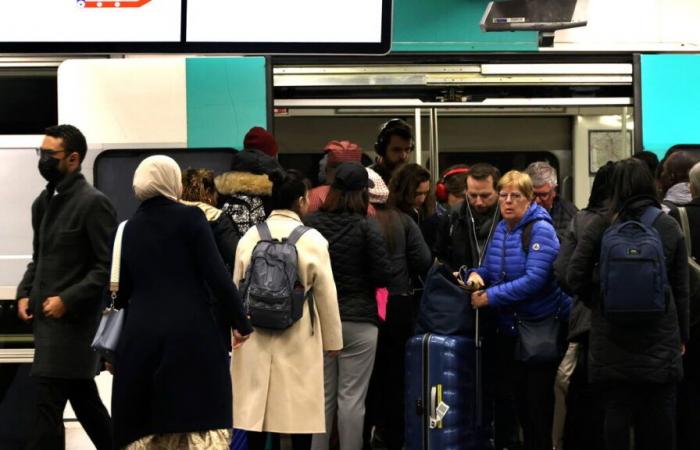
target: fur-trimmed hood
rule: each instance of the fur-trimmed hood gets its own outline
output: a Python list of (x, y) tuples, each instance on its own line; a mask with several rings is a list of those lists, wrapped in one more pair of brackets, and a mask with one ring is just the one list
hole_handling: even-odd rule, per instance
[(272, 184), (267, 175), (258, 175), (247, 172), (242, 172), (230, 171), (216, 177), (215, 182), (216, 188), (219, 193), (223, 195), (244, 194), (259, 196), (270, 196), (272, 192)]

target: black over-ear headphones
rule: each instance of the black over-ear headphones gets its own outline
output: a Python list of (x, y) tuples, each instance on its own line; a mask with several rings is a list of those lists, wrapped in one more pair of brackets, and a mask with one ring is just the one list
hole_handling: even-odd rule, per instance
[[(390, 139), (391, 131), (398, 127), (405, 128), (408, 130), (412, 130), (410, 126), (407, 122), (402, 119), (398, 118), (394, 118), (386, 122), (381, 128), (378, 134), (377, 139), (374, 146), (376, 151), (380, 156), (384, 156), (388, 146)], [(412, 136), (412, 131), (410, 131), (410, 132)]]

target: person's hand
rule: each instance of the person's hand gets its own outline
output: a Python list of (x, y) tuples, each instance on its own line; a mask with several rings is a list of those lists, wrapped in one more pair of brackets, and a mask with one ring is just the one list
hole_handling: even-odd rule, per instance
[(486, 290), (480, 290), (472, 293), (472, 306), (476, 309), (482, 308), (488, 306), (488, 296)]
[(54, 318), (58, 319), (62, 317), (66, 311), (65, 305), (60, 297), (61, 296), (53, 296), (45, 299), (43, 303), (43, 312), (46, 317)]
[(485, 285), (485, 284), (481, 276), (476, 272), (472, 272), (469, 276), (467, 282), (467, 287), (471, 289), (477, 290), (482, 289)]
[(17, 310), (18, 317), (22, 320), (26, 322), (33, 320), (33, 315), (29, 311), (29, 298), (22, 298), (18, 300), (17, 304), (18, 312)]
[(686, 351), (686, 346), (683, 342), (681, 345), (681, 352), (682, 356), (685, 355)]
[(238, 332), (239, 331), (234, 329), (233, 332), (233, 344), (232, 348), (237, 349), (241, 347), (245, 341), (246, 341), (250, 338), (250, 334), (246, 335), (243, 335)]
[(332, 350), (326, 352), (325, 355), (330, 358), (334, 358), (338, 356), (341, 352), (341, 350)]

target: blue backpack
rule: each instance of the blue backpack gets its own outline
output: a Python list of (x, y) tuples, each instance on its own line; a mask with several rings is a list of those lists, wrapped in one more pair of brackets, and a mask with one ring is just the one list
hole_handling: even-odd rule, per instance
[(600, 271), (603, 315), (611, 321), (633, 322), (643, 319), (651, 319), (663, 315), (666, 311), (666, 295), (667, 277), (664, 250), (659, 234), (652, 226), (654, 222), (663, 212), (657, 208), (649, 207), (642, 215), (638, 221), (630, 220), (614, 224), (603, 234), (600, 259)]

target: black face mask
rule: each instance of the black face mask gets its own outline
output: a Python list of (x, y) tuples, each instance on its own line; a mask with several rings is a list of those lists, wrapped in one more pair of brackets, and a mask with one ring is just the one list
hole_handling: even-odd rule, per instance
[(46, 155), (42, 155), (39, 161), (38, 165), (38, 169), (41, 175), (50, 183), (55, 183), (59, 181), (64, 175), (59, 168), (60, 160)]

